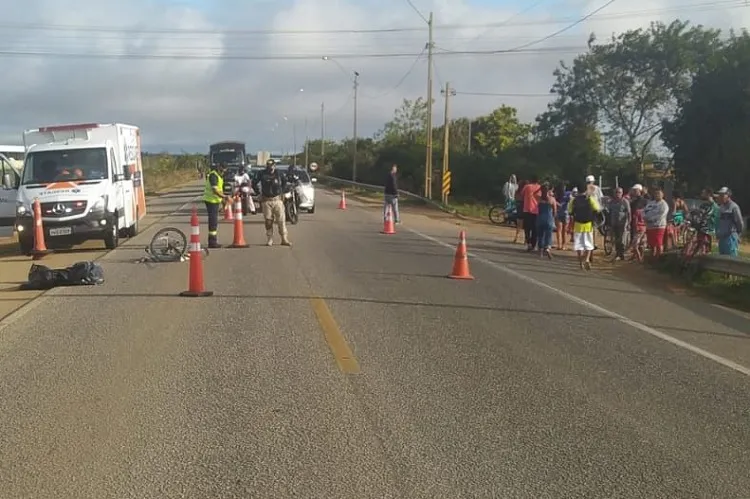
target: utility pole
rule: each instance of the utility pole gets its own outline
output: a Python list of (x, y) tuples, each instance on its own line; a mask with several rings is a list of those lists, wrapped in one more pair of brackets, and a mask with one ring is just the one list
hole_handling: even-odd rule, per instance
[(455, 96), (455, 90), (451, 89), (449, 82), (446, 82), (445, 88), (442, 92), (445, 98), (444, 136), (443, 151), (442, 176), (441, 191), (443, 204), (447, 204), (450, 190), (451, 180), (449, 170), (450, 142), (450, 119), (449, 115), (450, 109), (450, 97)]
[(308, 124), (308, 119), (306, 116), (305, 121), (305, 140), (304, 155), (305, 159), (304, 164), (304, 169), (307, 170), (309, 166), (309, 148), (308, 143), (309, 145)]
[(470, 156), (471, 153), (472, 135), (472, 118), (469, 118), (468, 127), (468, 137), (467, 152)]
[(358, 105), (358, 81), (359, 73), (354, 70), (354, 108), (353, 131), (353, 158), (352, 181), (356, 183), (357, 157), (357, 125), (358, 117), (357, 119)]
[(428, 110), (426, 127), (427, 129), (427, 138), (425, 167), (425, 198), (432, 199), (432, 166), (433, 132), (432, 128), (433, 92), (433, 34), (433, 13), (430, 12), (428, 21), (429, 35), (427, 47), (428, 53), (428, 77), (427, 100)]
[(293, 123), (293, 166), (295, 166), (296, 168), (297, 150), (296, 127), (296, 123)]
[(321, 157), (320, 160), (321, 164), (320, 167), (322, 168), (325, 164), (325, 107), (323, 102), (321, 105), (321, 148), (320, 153)]

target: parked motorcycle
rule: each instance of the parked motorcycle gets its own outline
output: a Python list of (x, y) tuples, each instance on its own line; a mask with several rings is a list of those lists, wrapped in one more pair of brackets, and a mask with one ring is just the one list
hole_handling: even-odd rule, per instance
[(286, 219), (293, 225), (297, 224), (299, 219), (299, 203), (296, 186), (297, 182), (288, 182), (283, 196), (284, 198), (284, 203)]

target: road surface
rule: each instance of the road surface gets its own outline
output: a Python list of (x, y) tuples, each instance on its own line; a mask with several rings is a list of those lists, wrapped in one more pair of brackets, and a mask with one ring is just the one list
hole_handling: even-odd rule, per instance
[[(396, 236), (381, 235), (382, 219), (378, 212), (351, 201), (347, 211), (336, 211), (337, 198), (319, 191), (317, 211), (289, 229), (294, 247), (265, 247), (261, 219), (252, 216), (245, 224), (250, 248), (214, 250), (205, 262), (205, 281), (215, 297), (192, 299), (177, 296), (187, 287), (188, 264), (134, 264), (153, 231), (166, 224), (188, 229), (189, 210), (184, 208), (100, 259), (108, 281), (100, 287), (54, 289), (7, 319), (0, 331), (0, 498), (447, 498), (747, 498), (750, 487), (750, 370), (750, 319), (686, 297), (660, 296), (600, 272), (582, 274), (569, 260), (542, 261), (481, 232), (468, 232), (474, 281), (446, 280), (458, 234), (454, 223), (406, 214)], [(222, 223), (220, 239), (231, 243), (231, 225)]]

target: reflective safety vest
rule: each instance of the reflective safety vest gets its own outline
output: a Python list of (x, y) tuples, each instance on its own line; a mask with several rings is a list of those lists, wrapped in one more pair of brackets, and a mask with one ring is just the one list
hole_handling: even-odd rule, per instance
[(223, 185), (224, 181), (221, 175), (215, 170), (210, 170), (206, 176), (205, 187), (203, 197), (203, 201), (212, 204), (218, 204), (222, 203), (223, 199), (220, 195), (218, 195), (214, 192), (214, 188), (210, 182), (210, 176), (214, 174), (217, 178), (217, 183), (216, 188), (218, 191), (223, 193)]

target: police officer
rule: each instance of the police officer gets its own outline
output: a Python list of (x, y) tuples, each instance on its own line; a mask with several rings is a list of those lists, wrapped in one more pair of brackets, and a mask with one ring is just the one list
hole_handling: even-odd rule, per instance
[(225, 168), (222, 163), (216, 167), (209, 170), (206, 177), (203, 199), (208, 213), (208, 248), (219, 248), (222, 246), (218, 244), (218, 231), (219, 215), (220, 209), (223, 203), (230, 201), (229, 196), (225, 196), (223, 190), (223, 175)]
[(266, 163), (266, 168), (257, 178), (256, 183), (259, 184), (255, 190), (261, 194), (260, 201), (264, 218), (267, 238), (267, 246), (273, 246), (273, 224), (275, 219), (277, 224), (279, 233), (281, 237), (281, 244), (285, 246), (292, 246), (288, 239), (283, 198), (283, 195), (287, 180), (285, 175), (281, 174), (276, 168), (276, 161), (270, 158)]

